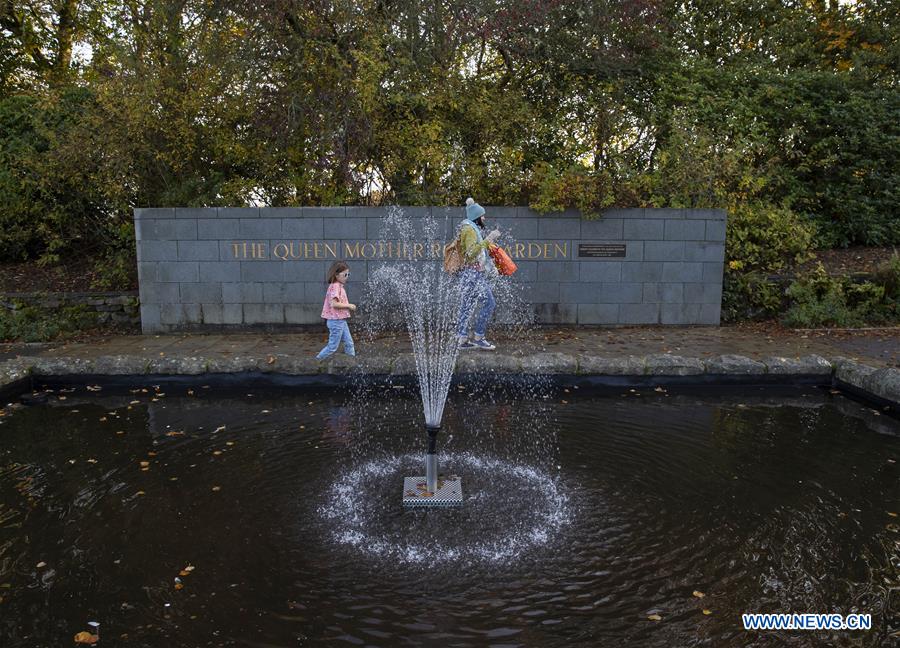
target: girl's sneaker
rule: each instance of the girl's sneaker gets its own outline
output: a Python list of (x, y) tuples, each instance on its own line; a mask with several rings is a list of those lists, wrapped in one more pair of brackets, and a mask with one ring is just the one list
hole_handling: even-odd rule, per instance
[(475, 338), (471, 343), (474, 347), (483, 350), (494, 350), (496, 347), (485, 339), (479, 339)]
[(459, 338), (458, 350), (463, 350), (479, 348), (475, 344), (467, 338)]

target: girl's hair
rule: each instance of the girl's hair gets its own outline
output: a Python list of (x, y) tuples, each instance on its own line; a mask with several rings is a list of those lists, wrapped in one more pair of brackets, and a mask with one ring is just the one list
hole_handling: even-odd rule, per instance
[(327, 278), (327, 282), (329, 285), (337, 281), (337, 275), (345, 270), (349, 270), (349, 266), (345, 262), (341, 261), (337, 261), (333, 263), (328, 272)]

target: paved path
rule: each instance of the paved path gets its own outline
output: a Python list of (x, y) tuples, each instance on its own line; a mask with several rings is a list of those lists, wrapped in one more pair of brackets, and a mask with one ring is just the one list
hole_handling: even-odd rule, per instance
[[(493, 338), (502, 354), (521, 357), (542, 352), (557, 352), (573, 355), (592, 355), (615, 357), (664, 353), (699, 358), (736, 354), (759, 360), (769, 356), (798, 357), (815, 354), (828, 358), (842, 356), (876, 367), (900, 367), (900, 328), (857, 332), (811, 332), (769, 331), (740, 327), (686, 327), (668, 328), (630, 327), (605, 329), (537, 328), (522, 336), (510, 337), (498, 334)], [(226, 357), (273, 353), (312, 358), (325, 343), (325, 328), (321, 332), (140, 335), (120, 335), (100, 337), (82, 342), (58, 344), (0, 344), (0, 360), (24, 356), (61, 356), (85, 358), (113, 355), (138, 355), (147, 357), (200, 355), (208, 357)], [(357, 333), (357, 349), (361, 356), (387, 356), (411, 351), (406, 335), (385, 335), (371, 341)]]

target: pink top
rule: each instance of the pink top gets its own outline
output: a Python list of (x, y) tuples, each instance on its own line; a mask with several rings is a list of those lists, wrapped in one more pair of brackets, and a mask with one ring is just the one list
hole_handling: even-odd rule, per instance
[(321, 317), (327, 319), (345, 319), (350, 317), (350, 311), (347, 309), (337, 309), (332, 306), (332, 300), (336, 298), (340, 303), (346, 303), (348, 299), (342, 283), (336, 281), (328, 286), (324, 301)]

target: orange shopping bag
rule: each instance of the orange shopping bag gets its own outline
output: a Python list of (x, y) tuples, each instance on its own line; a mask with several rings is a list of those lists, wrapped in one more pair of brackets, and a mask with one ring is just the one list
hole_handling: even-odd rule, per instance
[(516, 272), (517, 266), (507, 253), (500, 247), (493, 244), (489, 246), (489, 253), (500, 275), (508, 276)]

